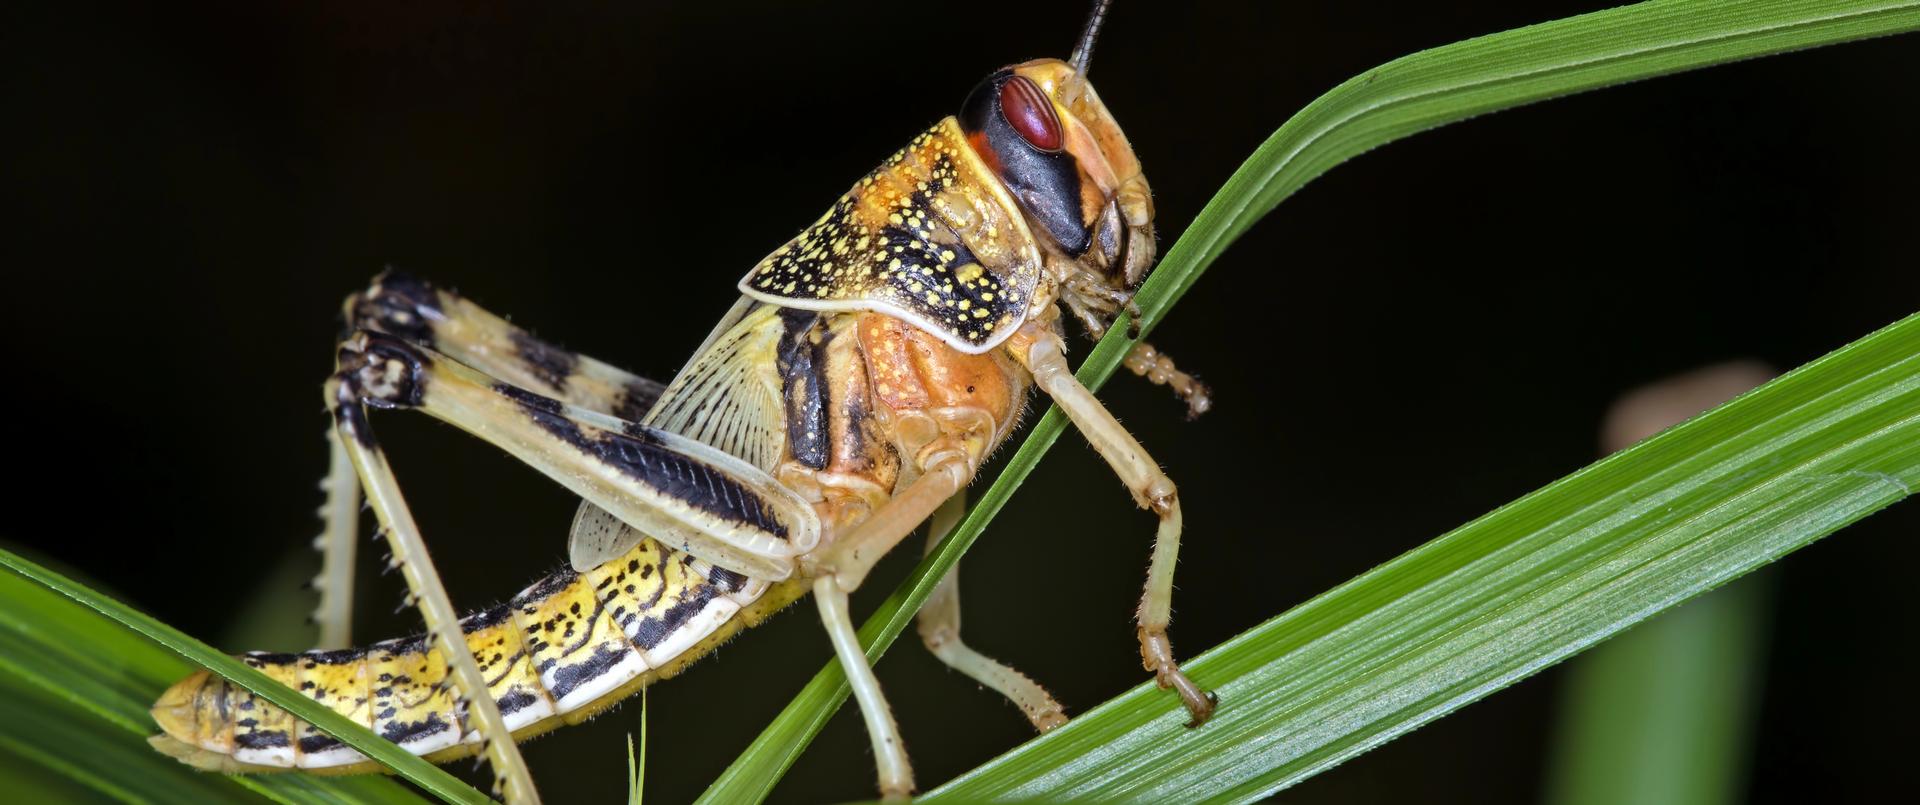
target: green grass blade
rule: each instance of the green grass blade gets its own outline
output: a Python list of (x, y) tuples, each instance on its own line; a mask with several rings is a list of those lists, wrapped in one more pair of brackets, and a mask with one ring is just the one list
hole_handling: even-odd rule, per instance
[[(419, 798), (388, 780), (380, 778), (321, 778), (299, 774), (231, 778), (202, 774), (156, 753), (145, 744), (145, 737), (158, 731), (145, 712), (164, 687), (193, 670), (183, 658), (238, 683), (348, 743), (446, 802), (490, 803), (479, 791), (310, 699), (234, 659), (147, 616), (11, 552), (0, 550), (0, 564), (11, 572), (0, 573), (0, 677), (10, 677), (39, 691), (42, 698), (58, 699), (93, 722), (113, 726), (117, 732), (108, 742), (119, 748), (122, 743), (165, 762), (154, 779), (233, 780), (277, 800), (303, 801), (419, 802)], [(34, 740), (6, 720), (0, 732), (19, 739)]]
[[(1287, 196), (1344, 160), (1410, 134), (1485, 113), (1618, 83), (1764, 55), (1920, 29), (1920, 2), (1707, 2), (1671, 0), (1643, 3), (1506, 32), (1417, 53), (1378, 67), (1329, 91), (1282, 125), (1228, 181), (1168, 252), (1138, 295), (1143, 333), (1155, 327), (1184, 292), (1233, 240)], [(905, 627), (941, 575), (955, 563), (1062, 432), (1065, 418), (1050, 408), (962, 524), (893, 593), (859, 631), (870, 658), (877, 659)], [(838, 667), (824, 668), (704, 793), (702, 802), (760, 801), (849, 695)], [(1130, 345), (1123, 327), (1117, 327), (1090, 353), (1076, 376), (1096, 390), (1115, 371)]]
[(1220, 692), (1224, 706), (1204, 729), (1187, 731), (1176, 701), (1147, 684), (931, 792), (928, 801), (1002, 799), (1250, 800), (1299, 781), (1516, 681), (1675, 604), (1718, 586), (1906, 496), (1920, 480), (1920, 318), (1919, 314), (1849, 345), (1722, 407), (1569, 476), (1342, 585), (1209, 651), (1187, 666), (1195, 680)]
[(633, 738), (628, 734), (628, 769), (629, 791), (628, 800), (629, 805), (642, 805), (645, 785), (645, 765), (648, 746), (648, 713), (647, 688), (641, 690), (639, 760), (635, 761)]

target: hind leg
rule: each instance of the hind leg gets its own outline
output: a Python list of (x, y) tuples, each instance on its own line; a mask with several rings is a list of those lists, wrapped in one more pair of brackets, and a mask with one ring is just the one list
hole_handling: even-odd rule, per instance
[(379, 522), (392, 554), (391, 565), (401, 569), (409, 589), (409, 601), (419, 606), (432, 639), (439, 646), (462, 696), (455, 712), (470, 715), (484, 737), (485, 754), (495, 773), (494, 791), (504, 793), (509, 803), (536, 803), (540, 801), (528, 770), (496, 704), (460, 628), (458, 611), (453, 607), (383, 453), (367, 420), (363, 385), (357, 374), (344, 368), (327, 383), (327, 400), (336, 422), (336, 439), (356, 472)]
[[(347, 332), (362, 330), (385, 333), (442, 353), (489, 376), (569, 405), (635, 422), (643, 418), (665, 386), (540, 339), (457, 294), (401, 272), (388, 271), (379, 275), (362, 291), (349, 296), (343, 306)], [(324, 526), (314, 545), (322, 553), (322, 572), (312, 581), (321, 601), (312, 617), (320, 632), (318, 647), (339, 648), (351, 645), (351, 614), (360, 507), (360, 488), (344, 446), (329, 434), (330, 454), (329, 471), (321, 486), (327, 497), (319, 512)]]

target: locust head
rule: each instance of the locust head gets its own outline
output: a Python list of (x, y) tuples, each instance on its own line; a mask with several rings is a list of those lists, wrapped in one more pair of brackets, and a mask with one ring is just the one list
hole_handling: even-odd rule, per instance
[(1064, 300), (1097, 336), (1118, 310), (1127, 305), (1155, 258), (1151, 192), (1132, 147), (1086, 77), (1086, 62), (1101, 14), (1095, 16), (1071, 60), (1041, 59), (1010, 66), (988, 76), (968, 96), (957, 119), (969, 143), (1015, 199), (1047, 257)]

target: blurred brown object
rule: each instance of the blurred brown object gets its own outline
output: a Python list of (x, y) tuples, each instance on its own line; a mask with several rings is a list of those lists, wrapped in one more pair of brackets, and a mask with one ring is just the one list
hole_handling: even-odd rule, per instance
[(1731, 399), (1772, 379), (1777, 373), (1773, 368), (1757, 360), (1744, 359), (1704, 367), (1639, 387), (1623, 395), (1610, 406), (1600, 429), (1600, 445), (1604, 453), (1616, 452)]

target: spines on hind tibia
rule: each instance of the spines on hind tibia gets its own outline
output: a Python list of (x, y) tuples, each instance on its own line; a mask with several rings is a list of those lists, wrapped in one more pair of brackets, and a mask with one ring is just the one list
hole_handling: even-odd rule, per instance
[[(733, 618), (746, 606), (756, 615), (785, 601), (759, 601), (767, 585), (710, 565), (648, 539), (621, 558), (580, 574), (564, 569), (532, 585), (509, 601), (461, 619), (462, 633), (509, 728), (519, 739), (592, 716), (656, 678), (670, 676), (743, 624)], [(381, 642), (365, 648), (283, 654), (257, 652), (242, 656), (244, 662), (418, 755), (441, 761), (477, 752), (481, 735), (462, 717), (443, 653), (422, 636)], [(151, 710), (166, 735), (154, 738), (156, 747), (198, 767), (227, 772), (303, 768), (351, 772), (374, 770), (363, 755), (239, 686), (203, 670), (168, 688)]]

